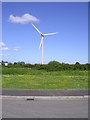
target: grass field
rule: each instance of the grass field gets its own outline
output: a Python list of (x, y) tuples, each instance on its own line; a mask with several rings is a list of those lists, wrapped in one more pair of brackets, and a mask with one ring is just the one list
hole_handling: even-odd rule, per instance
[(13, 88), (22, 89), (74, 89), (78, 88), (76, 89), (83, 88), (88, 88), (88, 71), (61, 71), (49, 72), (42, 70), (36, 70), (25, 68), (3, 68), (2, 71), (3, 75), (2, 76), (2, 87), (5, 88), (11, 88), (15, 89)]

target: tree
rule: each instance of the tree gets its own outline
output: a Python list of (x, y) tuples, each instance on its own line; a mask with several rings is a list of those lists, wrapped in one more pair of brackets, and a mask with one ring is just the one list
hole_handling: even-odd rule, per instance
[(74, 63), (77, 65), (80, 65), (80, 63), (78, 62)]
[(58, 71), (61, 67), (60, 68), (60, 63), (57, 61), (50, 61), (47, 66), (47, 70), (50, 71)]
[(2, 67), (3, 66), (5, 66), (5, 64), (3, 60), (1, 62)]
[(18, 62), (14, 62), (14, 65), (18, 64), (16, 63)]

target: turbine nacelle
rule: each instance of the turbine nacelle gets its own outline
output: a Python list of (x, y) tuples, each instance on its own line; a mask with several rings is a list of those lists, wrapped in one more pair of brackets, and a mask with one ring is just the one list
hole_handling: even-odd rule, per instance
[(41, 34), (42, 37), (45, 37), (43, 36), (45, 35)]

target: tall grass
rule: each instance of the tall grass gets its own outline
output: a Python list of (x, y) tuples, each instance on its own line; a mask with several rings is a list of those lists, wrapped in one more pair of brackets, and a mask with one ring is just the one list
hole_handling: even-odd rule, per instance
[(59, 71), (49, 72), (42, 70), (38, 70), (26, 68), (6, 68), (6, 67), (2, 69), (2, 74), (3, 72), (2, 78), (2, 82), (3, 88), (9, 88), (26, 89), (69, 89), (88, 88), (88, 71)]

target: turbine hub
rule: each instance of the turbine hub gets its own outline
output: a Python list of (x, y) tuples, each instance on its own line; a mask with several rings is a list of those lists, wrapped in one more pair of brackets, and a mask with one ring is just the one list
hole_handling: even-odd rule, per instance
[(45, 37), (43, 36), (45, 35), (41, 34), (42, 37)]

